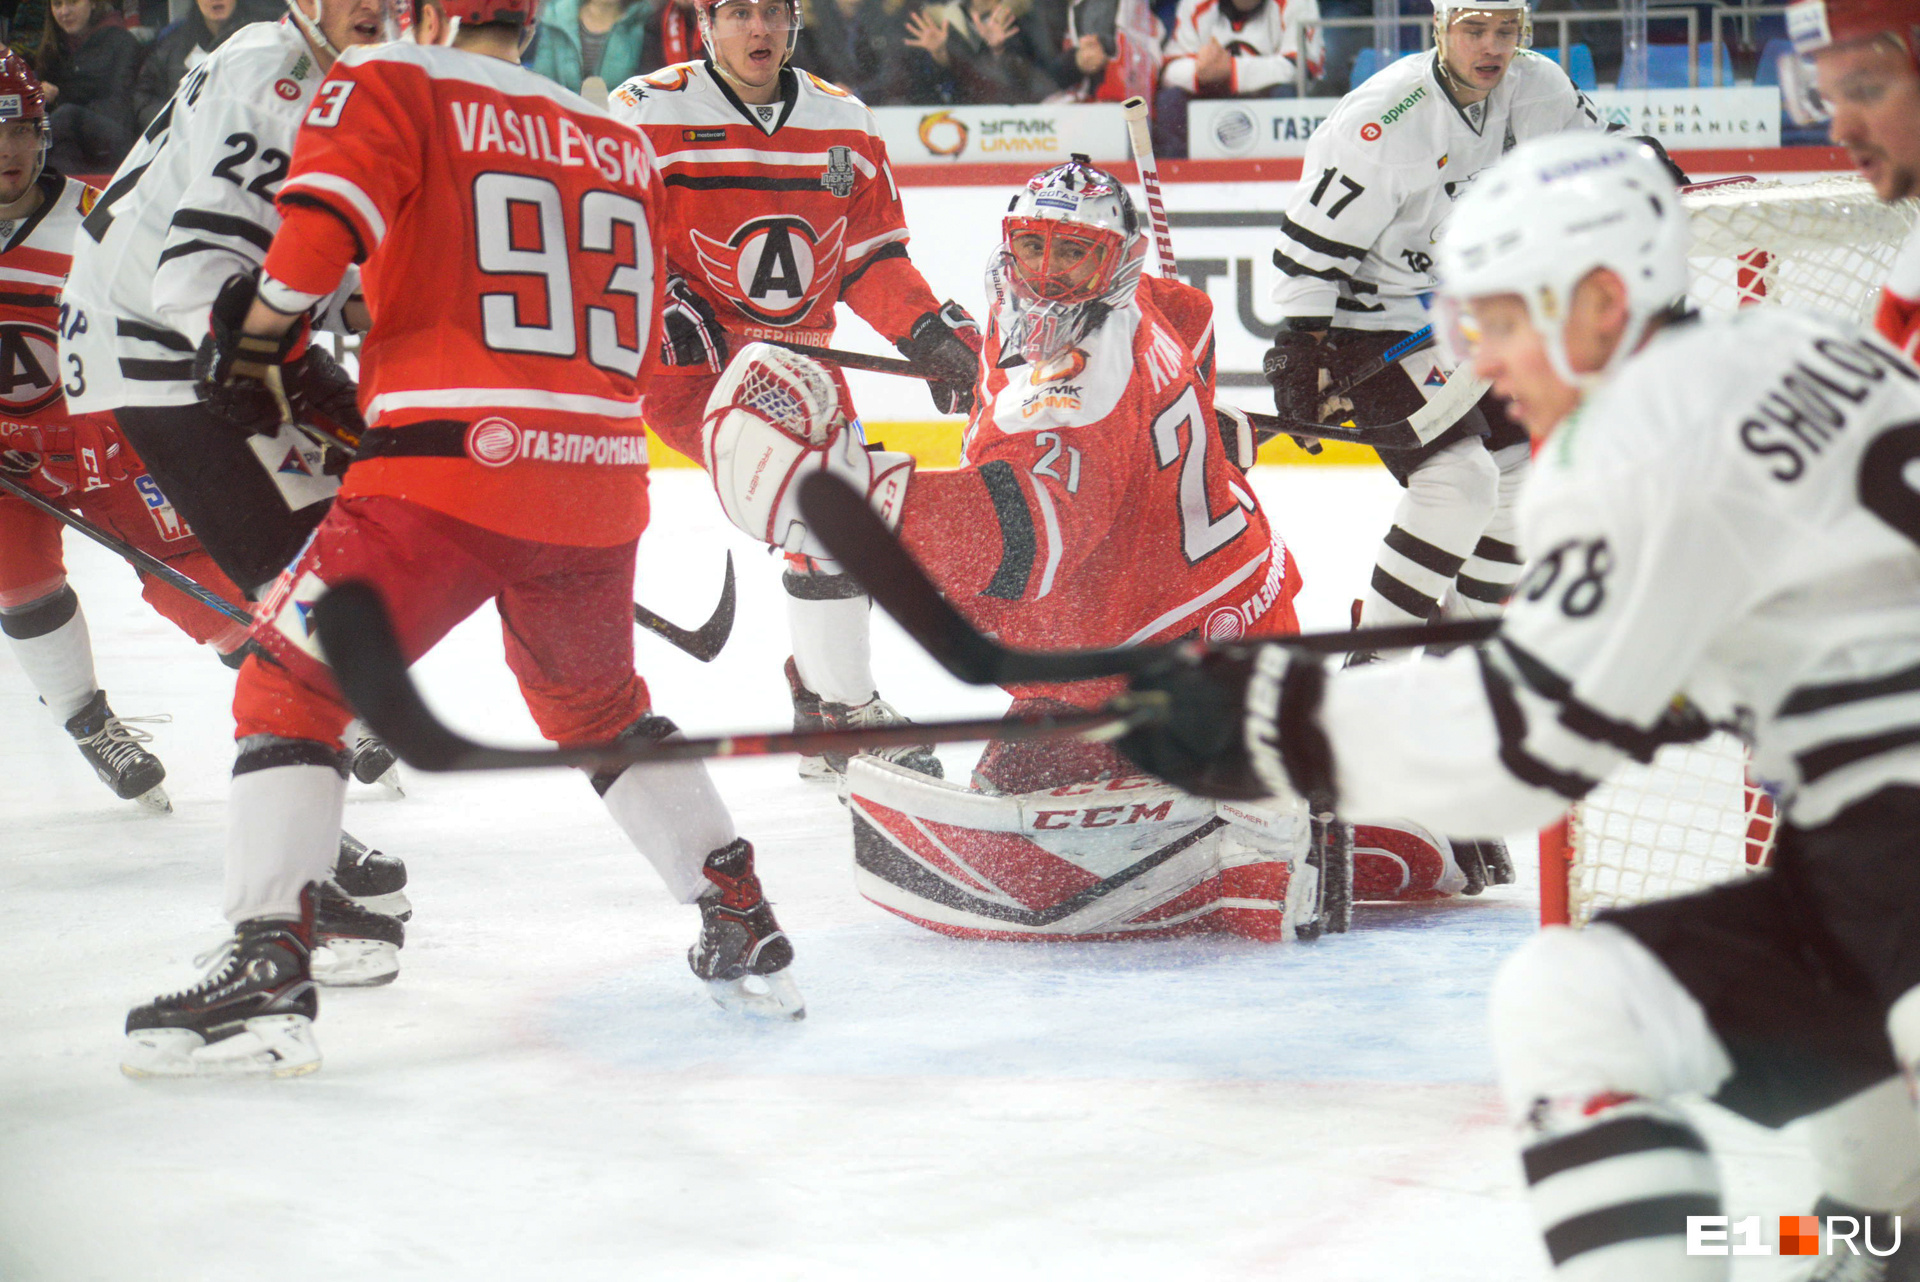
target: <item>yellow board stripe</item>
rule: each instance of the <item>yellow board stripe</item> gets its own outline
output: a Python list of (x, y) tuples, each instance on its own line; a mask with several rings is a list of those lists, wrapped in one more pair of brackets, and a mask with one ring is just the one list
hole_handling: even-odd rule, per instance
[[(884, 443), (888, 449), (912, 453), (924, 467), (947, 468), (958, 466), (961, 434), (958, 423), (937, 420), (905, 422), (864, 422), (867, 439)], [(1267, 443), (1260, 450), (1258, 461), (1264, 465), (1350, 466), (1376, 463), (1379, 457), (1371, 448), (1342, 443), (1326, 443), (1320, 455), (1310, 455), (1283, 436)], [(698, 464), (668, 447), (649, 430), (649, 457), (653, 467), (692, 467)]]

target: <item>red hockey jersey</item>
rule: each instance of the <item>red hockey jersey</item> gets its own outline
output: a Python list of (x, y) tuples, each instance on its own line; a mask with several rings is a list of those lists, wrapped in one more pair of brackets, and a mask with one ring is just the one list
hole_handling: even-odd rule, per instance
[[(514, 537), (581, 546), (612, 545), (637, 536), (645, 523), (645, 438), (636, 417), (647, 371), (656, 360), (660, 278), (653, 212), (661, 197), (646, 140), (582, 98), (517, 65), (462, 50), (397, 43), (343, 54), (315, 97), (278, 198), (284, 221), (265, 264), (266, 274), (298, 298), (328, 293), (351, 261), (365, 260), (363, 284), (373, 323), (361, 350), (360, 397), (368, 422), (410, 443), (396, 455), (356, 462), (341, 493), (396, 495)], [(420, 456), (428, 439), (457, 442), (442, 457)]]
[[(906, 544), (962, 612), (1012, 646), (1048, 649), (1144, 644), (1194, 634), (1213, 641), (1295, 630), (1291, 601), (1301, 580), (1238, 468), (1226, 456), (1213, 414), (1211, 305), (1204, 294), (1181, 283), (1144, 278), (1135, 307), (1112, 314), (1077, 350), (1042, 367), (988, 368), (965, 443), (963, 468), (915, 474), (900, 527)], [(1085, 704), (1112, 692), (1099, 682), (1023, 692)], [(999, 335), (990, 329), (985, 350), (999, 351)]]
[(765, 109), (746, 105), (705, 61), (679, 64), (623, 83), (610, 95), (610, 112), (646, 132), (656, 151), (667, 199), (662, 226), (668, 264), (713, 306), (739, 347), (742, 342), (769, 338), (828, 345), (834, 331), (834, 305), (843, 299), (889, 341), (906, 337), (914, 321), (939, 305), (906, 254), (908, 235), (901, 200), (873, 114), (857, 98), (800, 70), (782, 72), (780, 101)]

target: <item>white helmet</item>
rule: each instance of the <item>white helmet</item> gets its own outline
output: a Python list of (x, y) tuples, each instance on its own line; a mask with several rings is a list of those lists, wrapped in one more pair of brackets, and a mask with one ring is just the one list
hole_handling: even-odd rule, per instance
[(1145, 242), (1136, 211), (1123, 183), (1110, 174), (1092, 166), (1086, 156), (1076, 154), (1067, 162), (1036, 174), (1010, 202), (1003, 223), (1002, 244), (989, 264), (986, 289), (1002, 340), (1001, 364), (1014, 352), (1035, 364), (1064, 355), (1115, 310), (1132, 304), (1144, 262)]
[[(1469, 351), (1463, 305), (1470, 299), (1514, 293), (1523, 300), (1558, 375), (1577, 386), (1610, 369), (1634, 349), (1648, 322), (1682, 299), (1688, 287), (1689, 228), (1676, 185), (1649, 147), (1617, 136), (1582, 131), (1553, 135), (1522, 144), (1474, 182), (1449, 219), (1438, 253), (1440, 331), (1457, 359)], [(1625, 337), (1597, 374), (1576, 375), (1566, 353), (1564, 327), (1574, 289), (1592, 270), (1605, 267), (1618, 275), (1627, 289), (1629, 321)]]
[(1521, 26), (1519, 48), (1527, 48), (1531, 46), (1532, 30), (1529, 0), (1434, 0), (1433, 7), (1435, 44), (1441, 47), (1441, 65), (1445, 64), (1445, 37), (1454, 21), (1465, 13), (1518, 14)]

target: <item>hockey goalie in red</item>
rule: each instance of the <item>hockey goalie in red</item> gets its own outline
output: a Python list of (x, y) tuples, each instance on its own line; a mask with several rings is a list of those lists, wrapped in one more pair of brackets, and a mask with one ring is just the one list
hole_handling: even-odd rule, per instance
[[(756, 344), (737, 357), (708, 404), (706, 462), (727, 513), (744, 530), (790, 551), (814, 550), (790, 484), (802, 471), (824, 468), (854, 483), (968, 618), (1010, 645), (1044, 649), (1154, 642), (1192, 634), (1226, 638), (1295, 631), (1292, 599), (1300, 578), (1242, 476), (1253, 446), (1244, 431), (1223, 438), (1213, 416), (1211, 308), (1205, 295), (1177, 282), (1140, 279), (1144, 245), (1132, 203), (1114, 178), (1077, 159), (1036, 176), (1016, 197), (988, 278), (992, 309), (978, 395), (960, 469), (916, 472), (910, 456), (865, 450), (846, 428), (834, 381), (806, 357)], [(1228, 807), (1191, 797), (1137, 774), (1101, 744), (990, 745), (968, 790), (861, 756), (849, 768), (858, 887), (880, 906), (945, 934), (998, 938), (1140, 938), (1218, 930), (1270, 940), (1288, 939), (1313, 891), (1305, 811)], [(1115, 682), (1014, 689), (1014, 712), (1100, 705)]]
[[(645, 139), (517, 62), (534, 0), (447, 0), (446, 13), (461, 22), (451, 48), (396, 44), (344, 53), (315, 97), (278, 199), (283, 218), (259, 280), (229, 280), (197, 358), (203, 397), (232, 422), (265, 432), (302, 405), (301, 319), (360, 259), (372, 323), (362, 348), (360, 402), (369, 423), (333, 508), (262, 607), (256, 638), (269, 659), (250, 658), (239, 679), (226, 910), (237, 931), (229, 954), (200, 985), (133, 1010), (123, 1068), (137, 1075), (311, 1072), (320, 1062), (312, 1031), (310, 888), (331, 864), (342, 812), (341, 731), (350, 717), (308, 625), (311, 605), (333, 585), (358, 579), (381, 592), (409, 662), (490, 599), (500, 611), (508, 660), (541, 733), (559, 743), (673, 735), (633, 668), (631, 597), (637, 540), (647, 521), (645, 444), (636, 419), (659, 306), (659, 260), (650, 215), (660, 191)], [(804, 1010), (788, 973), (793, 951), (760, 891), (750, 844), (740, 838), (703, 765), (603, 771), (591, 779), (610, 812), (680, 902), (698, 905), (702, 927), (688, 960), (722, 1006), (796, 1019)]]
[[(217, 568), (156, 486), (107, 414), (69, 415), (64, 387), (78, 388), (85, 371), (61, 368), (57, 354), (60, 288), (69, 271), (73, 239), (99, 193), (82, 183), (43, 168), (49, 140), (43, 90), (18, 53), (0, 53), (0, 273), (6, 280), (0, 298), (0, 474), (159, 560), (244, 609), (242, 594)], [(147, 737), (114, 714), (96, 680), (87, 623), (77, 596), (67, 582), (61, 521), (16, 497), (0, 494), (0, 631), (44, 704), (74, 737), (82, 753), (117, 796), (166, 811), (165, 768), (143, 745)], [(230, 657), (246, 640), (246, 628), (154, 577), (142, 574), (144, 599), (190, 636)]]
[[(662, 322), (665, 368), (648, 386), (646, 421), (675, 449), (698, 459), (703, 409), (731, 351), (756, 338), (828, 346), (834, 334), (836, 305), (842, 301), (911, 360), (945, 375), (929, 387), (942, 414), (969, 409), (980, 338), (976, 325), (956, 303), (939, 304), (907, 254), (908, 233), (900, 197), (873, 112), (846, 92), (788, 64), (804, 13), (795, 0), (693, 0), (708, 56), (624, 82), (609, 97), (611, 114), (638, 127), (654, 143), (667, 194), (660, 221), (669, 271)], [(831, 565), (793, 556), (783, 581), (794, 654), (787, 667), (797, 729), (843, 728), (897, 722), (899, 716), (877, 693), (869, 656), (869, 602), (857, 583)], [(930, 747), (909, 745), (883, 754), (924, 772), (940, 770)], [(843, 756), (803, 759), (802, 777), (830, 780), (845, 766)], [(838, 369), (832, 374), (845, 415), (859, 425)]]

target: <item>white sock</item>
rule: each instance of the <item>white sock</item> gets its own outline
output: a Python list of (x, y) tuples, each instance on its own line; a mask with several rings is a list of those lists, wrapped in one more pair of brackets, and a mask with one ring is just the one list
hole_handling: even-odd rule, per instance
[[(6, 611), (8, 643), (29, 680), (57, 721), (63, 724), (87, 705), (98, 688), (87, 625), (78, 601), (67, 588), (59, 593), (72, 601), (72, 615), (48, 631), (25, 637), (15, 634), (34, 613), (59, 609), (59, 604), (50, 598)], [(39, 631), (29, 624), (24, 630)]]
[(714, 885), (702, 873), (707, 855), (733, 841), (736, 835), (732, 819), (703, 762), (689, 762), (629, 769), (623, 771), (602, 796), (607, 809), (638, 850), (651, 862), (678, 903), (692, 903)]
[(327, 879), (338, 857), (346, 778), (331, 766), (301, 762), (236, 773), (231, 781), (225, 885), (225, 914), (232, 923), (259, 917), (300, 917), (300, 893), (309, 883)]
[(1496, 508), (1499, 478), (1497, 465), (1479, 438), (1457, 442), (1427, 459), (1410, 474), (1390, 530), (1379, 551), (1369, 588), (1363, 597), (1362, 626), (1421, 624), (1433, 618), (1453, 588), (1455, 577), (1472, 554)]
[(830, 600), (804, 599), (788, 593), (787, 604), (794, 659), (802, 682), (826, 701), (851, 705), (864, 704), (874, 696), (877, 687), (871, 668), (870, 629), (870, 600), (866, 595)]

